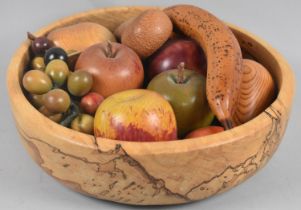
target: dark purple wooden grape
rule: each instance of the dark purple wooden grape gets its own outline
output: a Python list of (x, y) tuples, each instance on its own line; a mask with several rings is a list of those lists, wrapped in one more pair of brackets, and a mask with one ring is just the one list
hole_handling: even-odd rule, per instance
[(53, 48), (48, 49), (45, 54), (44, 58), (45, 64), (46, 65), (51, 61), (53, 60), (58, 59), (65, 61), (67, 63), (68, 56), (66, 52), (61, 48), (57, 47), (53, 47)]
[(28, 38), (33, 42), (31, 44), (31, 48), (33, 52), (36, 56), (44, 56), (45, 52), (49, 49), (54, 46), (54, 43), (50, 40), (43, 36), (44, 37), (35, 37), (33, 34), (29, 33), (28, 34)]

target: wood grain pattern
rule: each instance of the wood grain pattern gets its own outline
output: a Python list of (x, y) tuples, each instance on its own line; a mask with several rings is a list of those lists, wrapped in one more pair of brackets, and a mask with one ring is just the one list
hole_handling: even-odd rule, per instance
[(52, 41), (57, 46), (62, 48), (68, 52), (73, 51), (78, 51), (80, 52), (91, 46), (100, 42), (108, 41), (112, 41), (112, 42), (116, 41), (114, 36), (111, 31), (99, 24), (88, 22), (80, 22), (80, 23), (70, 26), (59, 28), (50, 32), (47, 36), (48, 39)]
[[(185, 203), (206, 198), (230, 189), (248, 178), (265, 165), (276, 150), (284, 134), (292, 104), (294, 89), (294, 76), (284, 58), (279, 54), (264, 41), (237, 27), (231, 26), (241, 45), (245, 49), (269, 70), (278, 86), (279, 91), (275, 100), (267, 109), (252, 120), (242, 125), (227, 131), (205, 137), (178, 141), (145, 143), (127, 142), (98, 138), (71, 130), (57, 124), (42, 115), (28, 102), (23, 93), (20, 84), (22, 73), (29, 60), (28, 49), (30, 42), (26, 41), (21, 45), (12, 59), (8, 71), (7, 84), (9, 92), (11, 107), (22, 142), (30, 155), (47, 173), (66, 186), (81, 193), (97, 198), (122, 203), (138, 205), (165, 205)], [(100, 23), (113, 30), (122, 22), (146, 9), (139, 7), (124, 7), (93, 10), (60, 20), (40, 30), (36, 35), (42, 35), (56, 28), (83, 21), (91, 21)]]
[(257, 62), (249, 59), (244, 59), (243, 62), (242, 75), (242, 79), (240, 87), (239, 98), (233, 118), (235, 125), (240, 125), (254, 118), (268, 107), (273, 101), (275, 97), (276, 93), (276, 86), (274, 82), (272, 77), (266, 68)]

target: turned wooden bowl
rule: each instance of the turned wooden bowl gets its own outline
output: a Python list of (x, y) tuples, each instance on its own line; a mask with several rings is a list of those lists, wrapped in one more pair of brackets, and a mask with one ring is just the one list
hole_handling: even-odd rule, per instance
[[(154, 142), (150, 143), (128, 142), (97, 138), (64, 127), (51, 121), (36, 110), (25, 97), (20, 84), (23, 72), (29, 61), (29, 41), (25, 41), (19, 48), (13, 58), (9, 67), (7, 82), (12, 111), (21, 140), (30, 155), (40, 167), (57, 180), (75, 191), (97, 198), (122, 203), (138, 205), (161, 205), (185, 203), (203, 199), (230, 189), (248, 178), (265, 165), (276, 150), (284, 134), (290, 113), (294, 91), (294, 75), (284, 58), (269, 45), (259, 38), (235, 26), (229, 25), (239, 40), (242, 48), (254, 57), (270, 71), (277, 84), (278, 92), (276, 100), (261, 114), (249, 122), (230, 130), (221, 133), (199, 138), (166, 142)], [(97, 9), (65, 18), (41, 29), (36, 35), (42, 35), (56, 28), (84, 21), (90, 21), (100, 23), (113, 31), (120, 23), (146, 9), (145, 7), (123, 7), (119, 8)]]

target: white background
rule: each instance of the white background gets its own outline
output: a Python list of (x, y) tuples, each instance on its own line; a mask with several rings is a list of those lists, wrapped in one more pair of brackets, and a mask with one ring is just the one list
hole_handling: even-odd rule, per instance
[[(191, 3), (207, 9), (222, 19), (240, 26), (265, 39), (283, 54), (288, 60), (295, 72), (297, 84), (297, 88), (294, 106), (286, 133), (282, 143), (275, 155), (266, 167), (249, 180), (228, 192), (203, 201), (186, 205), (169, 207), (171, 209), (193, 209), (212, 210), (219, 209), (243, 210), (250, 209), (297, 210), (301, 209), (301, 137), (300, 133), (301, 129), (300, 113), (301, 101), (300, 97), (301, 65), (300, 41), (301, 37), (301, 5), (299, 0), (252, 0), (247, 1), (235, 0), (220, 1), (216, 0), (180, 1), (136, 1), (74, 0), (70, 1), (56, 0), (41, 1), (35, 0), (18, 1), (14, 0), (0, 0), (0, 100), (1, 104), (0, 109), (0, 210), (12, 209), (39, 210), (56, 209), (60, 210), (73, 209), (132, 209), (133, 207), (93, 199), (80, 195), (62, 186), (47, 175), (30, 159), (21, 145), (16, 130), (9, 107), (5, 80), (7, 67), (14, 52), (26, 36), (27, 31), (33, 32), (59, 18), (90, 9), (98, 7), (125, 5), (170, 5), (178, 3)], [(154, 207), (145, 207), (149, 210)]]

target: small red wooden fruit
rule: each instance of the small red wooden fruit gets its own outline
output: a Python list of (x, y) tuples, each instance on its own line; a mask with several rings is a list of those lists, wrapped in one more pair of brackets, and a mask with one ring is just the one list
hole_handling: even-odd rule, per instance
[(94, 115), (98, 107), (102, 102), (104, 99), (104, 97), (103, 96), (99, 94), (94, 92), (91, 92), (89, 93), (83, 97), (82, 98), (80, 104), (81, 109), (86, 113), (92, 115)]
[(189, 133), (185, 138), (186, 139), (200, 137), (209, 135), (217, 133), (224, 131), (224, 128), (219, 126), (208, 126), (210, 127), (200, 128), (195, 130)]

